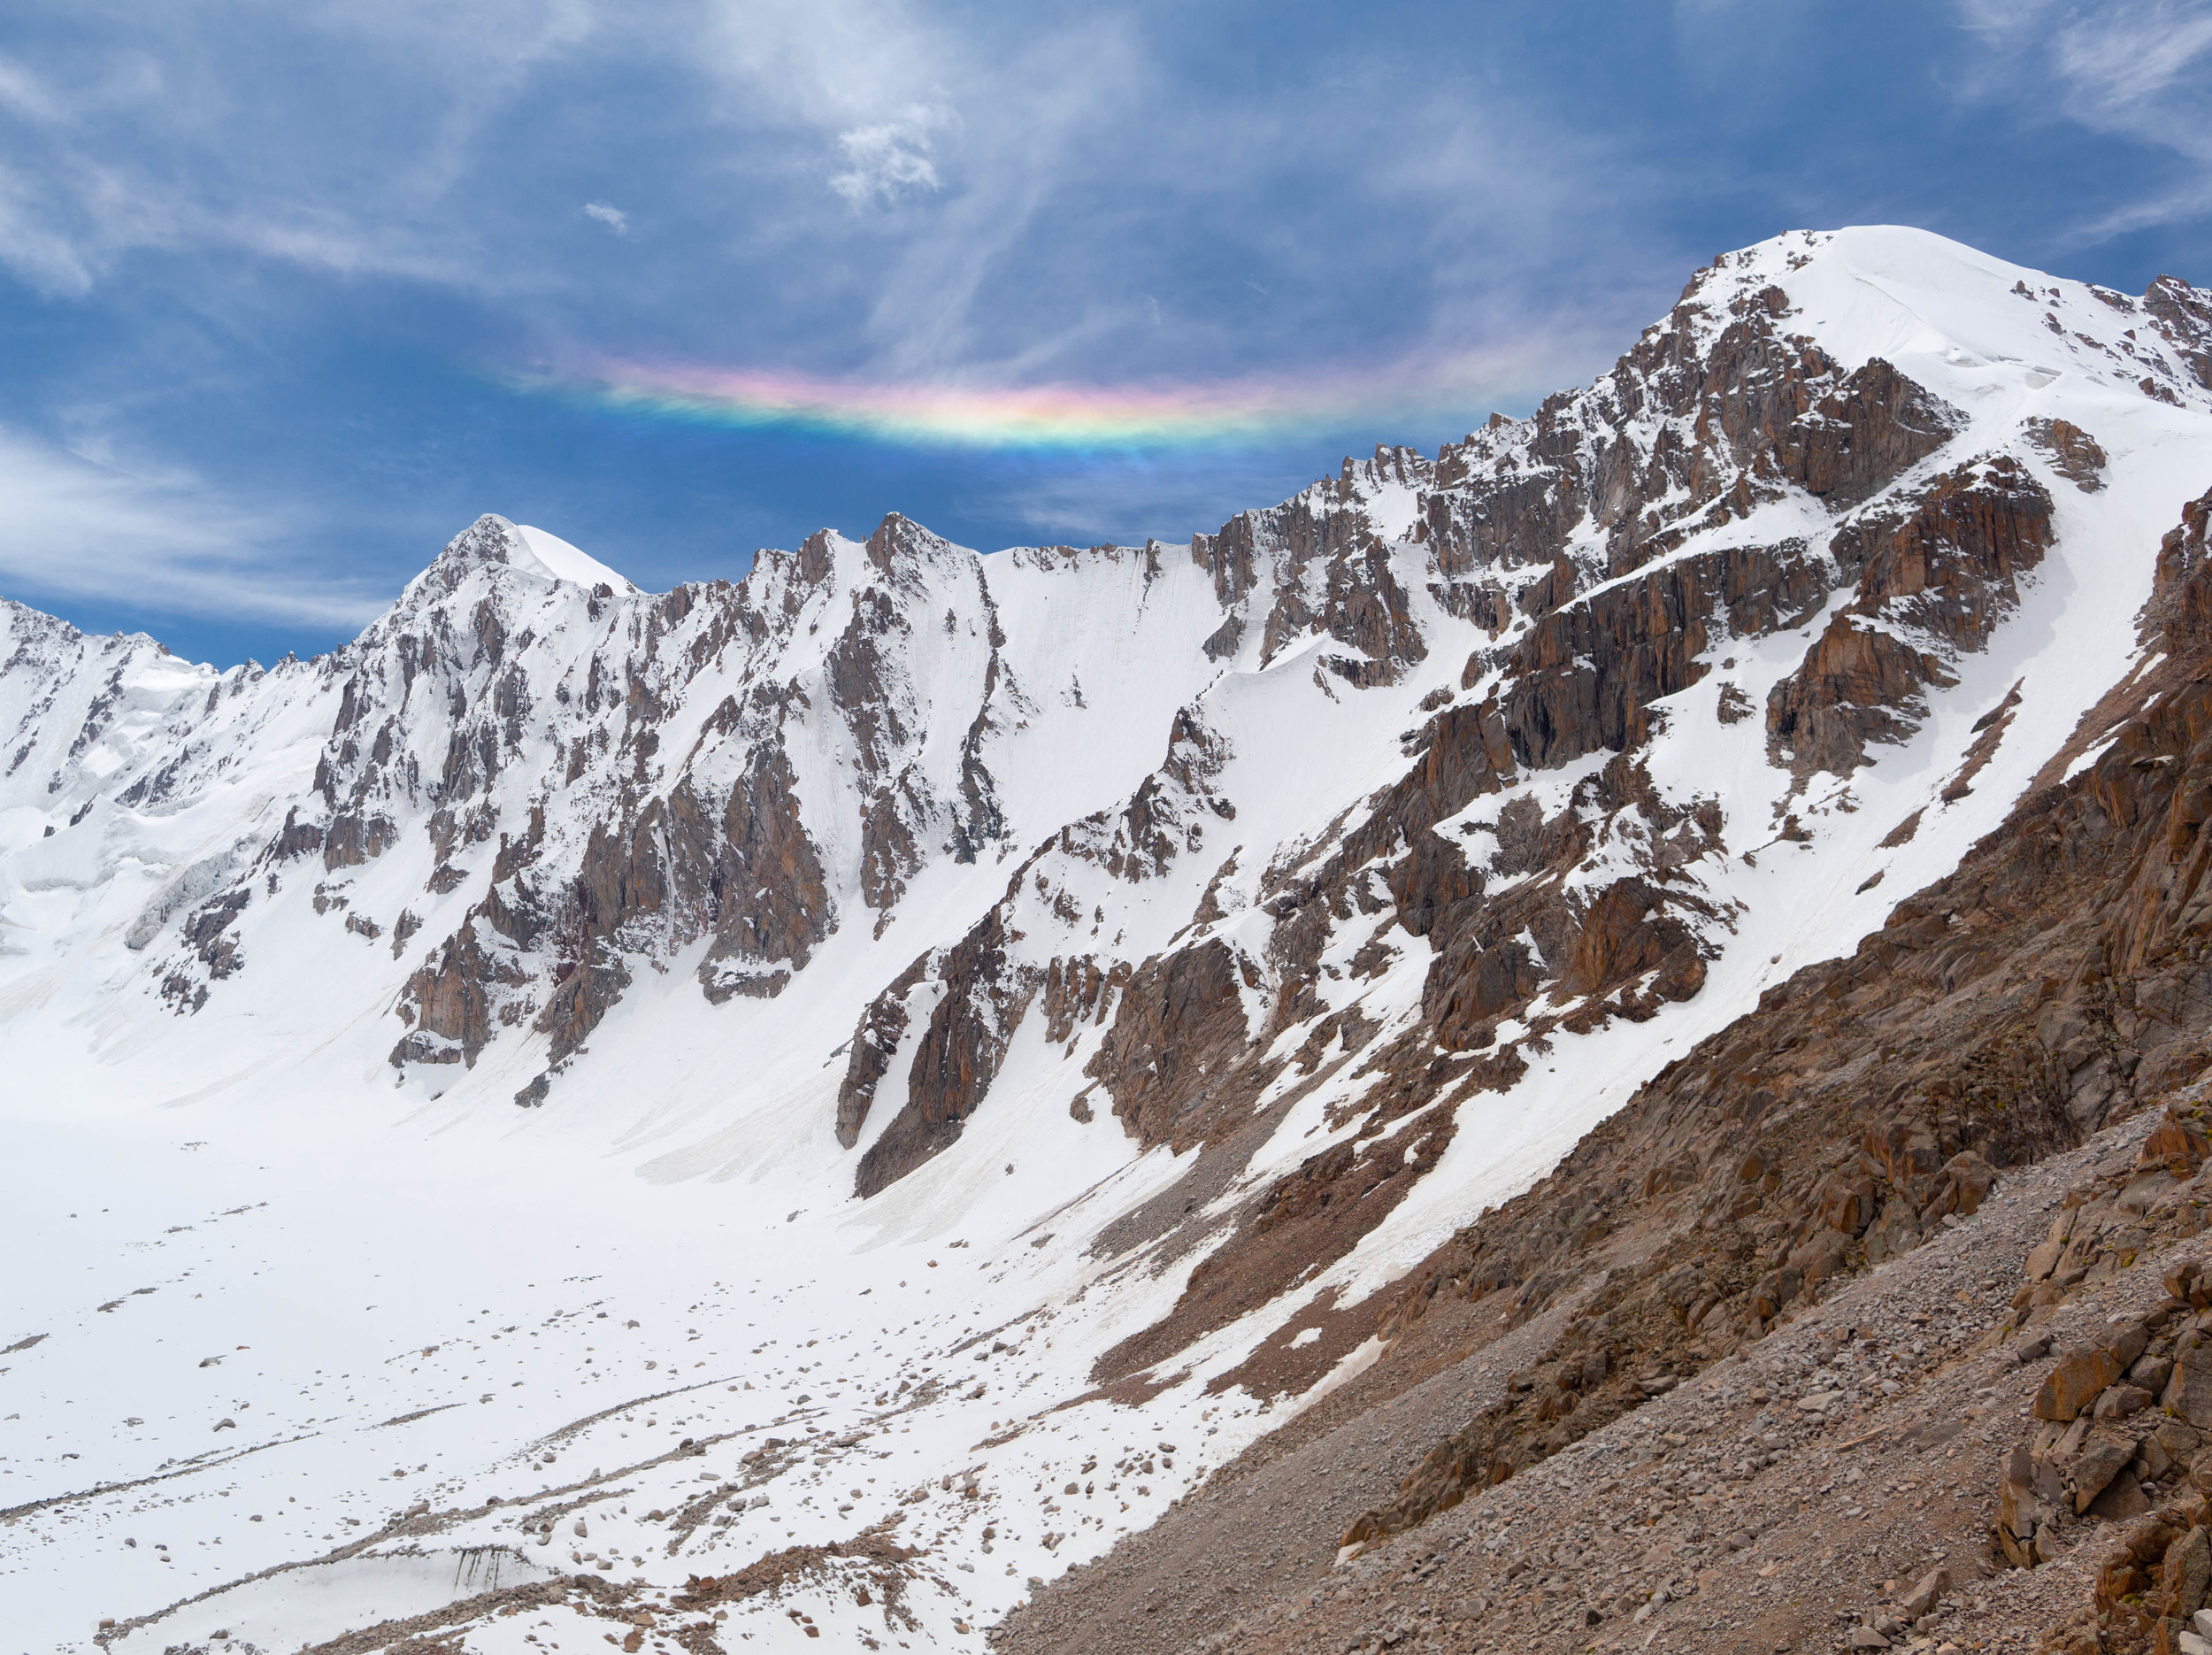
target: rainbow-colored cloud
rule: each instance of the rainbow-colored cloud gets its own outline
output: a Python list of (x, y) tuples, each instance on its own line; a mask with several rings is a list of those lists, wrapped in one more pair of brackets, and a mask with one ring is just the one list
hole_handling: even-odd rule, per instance
[(743, 428), (792, 430), (911, 446), (1065, 451), (1245, 444), (1349, 428), (1379, 429), (1415, 419), (1472, 417), (1479, 384), (1497, 382), (1463, 359), (1448, 366), (1406, 367), (1360, 377), (1325, 374), (1298, 379), (1098, 386), (1061, 382), (995, 389), (959, 384), (874, 384), (788, 373), (613, 360), (565, 373), (511, 377), (517, 388), (580, 397), (601, 407)]

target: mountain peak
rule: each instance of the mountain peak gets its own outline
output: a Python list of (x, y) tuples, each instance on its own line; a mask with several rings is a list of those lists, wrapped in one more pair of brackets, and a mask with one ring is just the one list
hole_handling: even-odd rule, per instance
[(865, 543), (870, 560), (887, 573), (892, 573), (899, 562), (915, 563), (933, 559), (953, 549), (950, 543), (895, 510), (885, 516)]
[(640, 589), (619, 573), (551, 533), (531, 526), (516, 524), (497, 514), (486, 512), (449, 543), (426, 573), (443, 569), (455, 578), (473, 566), (496, 563), (543, 579), (565, 581), (591, 589), (605, 586), (609, 595), (635, 594)]

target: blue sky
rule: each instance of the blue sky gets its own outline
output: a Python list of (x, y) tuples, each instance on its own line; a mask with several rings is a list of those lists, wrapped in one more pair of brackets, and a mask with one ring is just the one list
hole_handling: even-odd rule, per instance
[[(825, 523), (858, 534), (896, 508), (970, 545), (1181, 537), (1285, 495), (1380, 440), (1435, 443), (1601, 370), (1713, 254), (1793, 227), (1910, 222), (2040, 267), (2137, 291), (2163, 271), (2212, 283), (2212, 0), (1671, 4), (1039, 5), (386, 1), (12, 3), (0, 71), (0, 591), (96, 630), (136, 627), (218, 663), (326, 649), (357, 631), (459, 527), (488, 510), (559, 533), (650, 588), (743, 571), (757, 545), (789, 545)], [(1264, 439), (1087, 451), (922, 446), (683, 422), (517, 388), (547, 365), (608, 356), (811, 375), (874, 386), (1168, 385), (1342, 380), (1425, 360), (1464, 364), (1452, 396)]]

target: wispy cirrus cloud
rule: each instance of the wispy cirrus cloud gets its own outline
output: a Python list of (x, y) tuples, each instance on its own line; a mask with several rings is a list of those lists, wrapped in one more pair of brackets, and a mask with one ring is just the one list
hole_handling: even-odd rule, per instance
[(1991, 55), (1969, 84), (1977, 95), (2016, 100), (2047, 85), (2056, 113), (2090, 131), (2119, 136), (2167, 151), (2180, 163), (2180, 176), (2150, 188), (2116, 192), (2124, 198), (2078, 225), (2075, 239), (2087, 242), (2212, 213), (2212, 0), (2105, 0), (2088, 5), (2064, 0), (1959, 0), (1962, 19)]
[[(27, 11), (16, 52), (0, 62), (0, 262), (39, 292), (79, 298), (131, 255), (223, 251), (337, 272), (473, 286), (495, 271), (452, 197), (478, 160), (480, 137), (538, 72), (582, 44), (596, 25), (585, 0), (494, 0), (462, 12), (402, 1), (388, 6), (298, 8), (188, 0), (150, 12), (96, 4)], [(244, 42), (261, 54), (345, 58), (348, 75), (266, 73), (250, 88), (239, 76)]]
[(18, 599), (88, 598), (136, 612), (301, 623), (318, 629), (363, 626), (388, 602), (392, 594), (299, 558), (301, 542), (313, 539), (311, 527), (294, 512), (232, 502), (189, 471), (135, 466), (91, 443), (75, 450), (0, 426), (0, 582)]

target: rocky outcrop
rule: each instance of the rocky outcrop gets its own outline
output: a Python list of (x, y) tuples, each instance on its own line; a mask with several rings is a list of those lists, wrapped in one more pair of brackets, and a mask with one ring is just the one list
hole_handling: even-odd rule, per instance
[(700, 981), (711, 1002), (735, 993), (772, 997), (807, 962), (812, 950), (831, 930), (836, 918), (821, 857), (803, 825), (788, 758), (781, 750), (764, 744), (757, 747), (723, 808), (719, 839), (710, 845), (687, 839), (698, 860), (685, 870), (695, 888), (702, 884), (715, 941), (699, 967)]
[(2212, 389), (2212, 290), (2197, 288), (2177, 277), (2161, 274), (2147, 288), (2140, 304), (2152, 324), (2199, 385)]
[(2146, 625), (2169, 653), (2212, 645), (2212, 489), (2184, 507), (2181, 521), (2162, 537), (2158, 558), (2154, 595), (2145, 618)]
[(2050, 1331), (2033, 1328), (2059, 1315), (2068, 1300), (2122, 1282), (2139, 1255), (2154, 1256), (2204, 1228), (2199, 1178), (2207, 1157), (2204, 1106), (2193, 1095), (2170, 1106), (2128, 1167), (2086, 1180), (2068, 1192), (2049, 1236), (2025, 1260), (2028, 1281), (2013, 1301), (2013, 1315), (1989, 1340), (2016, 1341), (2010, 1356), (2043, 1374), (2032, 1400), (2034, 1424), (2002, 1460), (1992, 1546), (2000, 1562), (2032, 1570), (2085, 1543), (2096, 1544), (2104, 1530), (2091, 1601), (2038, 1647), (2053, 1654), (2141, 1655), (2145, 1651), (2185, 1649), (2184, 1632), (2212, 1588), (2212, 1551), (2207, 1551), (2205, 1494), (2212, 1489), (2212, 1282), (2207, 1282), (2203, 1259), (2185, 1257), (2164, 1271), (2162, 1303), (2109, 1319), (2055, 1348)]
[[(1349, 667), (1354, 681), (1371, 686), (1396, 681), (1406, 667), (1426, 658), (1427, 647), (1394, 571), (1386, 543), (1374, 532), (1363, 500), (1368, 489), (1377, 484), (1420, 485), (1433, 474), (1426, 458), (1410, 450), (1379, 448), (1373, 460), (1356, 464), (1348, 459), (1342, 475), (1281, 506), (1240, 513), (1212, 535), (1194, 536), (1192, 559), (1211, 574), (1217, 598), (1229, 612), (1206, 650), (1217, 657), (1236, 653), (1248, 635), (1257, 636), (1259, 665), (1265, 666), (1293, 642), (1319, 634), (1358, 650), (1363, 659)], [(1263, 617), (1248, 614), (1255, 595), (1269, 602)]]
[[(1541, 618), (1503, 662), (1506, 685), (1499, 712), (1518, 763), (1532, 768), (1554, 767), (1600, 749), (1622, 752), (1649, 737), (1649, 705), (1694, 683), (1707, 669), (1699, 664), (1718, 626), (1729, 635), (1755, 635), (1801, 624), (1827, 594), (1800, 546), (1793, 551), (1729, 551), (1671, 562), (1659, 571), (1607, 587), (1586, 599), (1565, 602)], [(1474, 683), (1478, 664), (1471, 660), (1463, 684)]]
[(1246, 997), (1262, 985), (1260, 967), (1225, 940), (1217, 938), (1148, 959), (1134, 972), (1119, 997), (1113, 1022), (1085, 1073), (1102, 1082), (1125, 1129), (1145, 1146), (1163, 1143), (1179, 1151), (1204, 1139), (1245, 1112), (1259, 1087), (1238, 1069), (1253, 1034)]
[(1210, 786), (1231, 754), (1227, 742), (1210, 728), (1197, 710), (1187, 707), (1177, 713), (1170, 729), (1167, 754), (1159, 768), (1145, 778), (1121, 808), (1097, 812), (1060, 831), (1055, 846), (1060, 852), (1096, 863), (1115, 878), (1134, 884), (1163, 874), (1178, 858), (1201, 851), (1208, 826), (1235, 819), (1235, 804)]
[(408, 1063), (439, 1065), (457, 1062), (471, 1067), (492, 1035), (495, 1004), (507, 1004), (503, 992), (524, 989), (531, 980), (510, 951), (487, 942), (497, 908), (488, 908), (481, 917), (472, 917), (441, 945), (433, 958), (411, 976), (399, 1005), (400, 1016), (412, 1027), (392, 1051), (390, 1060), (396, 1068)]
[[(922, 1034), (907, 1077), (907, 1101), (862, 1158), (856, 1173), (856, 1190), (864, 1198), (879, 1191), (956, 1141), (995, 1076), (1007, 1048), (1038, 987), (1041, 975), (1010, 960), (999, 911), (995, 911), (929, 969), (942, 989)], [(849, 1068), (853, 1102), (849, 1129), (856, 1135), (864, 1115), (860, 1089)], [(840, 1128), (847, 1122), (847, 1094), (840, 1093)], [(911, 966), (904, 982), (919, 974)]]
[[(1847, 373), (1809, 341), (1786, 333), (1789, 301), (1778, 288), (1727, 294), (1724, 260), (1693, 280), (1668, 319), (1652, 328), (1590, 392), (1554, 396), (1526, 423), (1501, 420), (1439, 455), (1438, 484), (1463, 486), (1449, 497), (1431, 496), (1421, 526), (1443, 574), (1453, 579), (1486, 567), (1517, 569), (1561, 564), (1570, 535), (1586, 521), (1603, 535), (1602, 578), (1624, 574), (1679, 543), (1689, 527), (1729, 520), (1793, 485), (1839, 509), (1858, 504), (1951, 438), (1964, 418), (1878, 358)], [(1646, 449), (1626, 433), (1646, 421), (1657, 432)], [(1549, 606), (1567, 595), (1555, 585), (1536, 600)]]
[(2053, 469), (2085, 494), (2101, 491), (2108, 458), (2103, 448), (2089, 434), (2070, 421), (2060, 419), (2037, 418), (2027, 420), (2022, 428), (2031, 443), (2042, 450)]
[(1909, 503), (1870, 514), (1838, 530), (1830, 548), (1839, 566), (1858, 580), (1855, 601), (1835, 612), (1796, 673), (1777, 684), (1768, 698), (1767, 727), (1778, 759), (1804, 775), (1818, 769), (1845, 775), (1866, 762), (1869, 743), (1905, 740), (1926, 712), (1926, 689), (1956, 681), (1951, 666), (1958, 652), (1983, 648), (1999, 620), (2017, 604), (2019, 577), (2039, 563), (2050, 543), (2051, 501), (2016, 459), (2001, 457), (1948, 473)]
[(926, 954), (915, 961), (872, 1001), (849, 1043), (847, 1068), (839, 1093), (835, 1127), (839, 1143), (848, 1150), (856, 1146), (875, 1101), (879, 1086), (891, 1071), (892, 1064), (910, 1028), (912, 1012), (909, 1000), (933, 959)]
[[(1948, 440), (1961, 417), (1879, 360), (1850, 373), (1778, 333), (1778, 299), (1736, 303), (1715, 336), (1700, 284), (1592, 393), (1552, 399), (1532, 422), (1494, 422), (1439, 461), (1420, 527), (1443, 577), (1548, 566), (1517, 600), (1532, 622), (1499, 651), (1471, 658), (1461, 687), (1496, 684), (1479, 702), (1440, 708), (1413, 740), (1418, 760), (1404, 780), (1382, 791), (1317, 866), (1272, 870), (1270, 1035), (1319, 1015), (1318, 961), (1335, 930), (1369, 905), (1363, 870), (1381, 861), (1402, 927), (1437, 951), (1423, 1001), (1440, 1045), (1484, 1050), (1502, 1021), (1526, 1017), (1535, 1038), (1563, 1020), (1577, 1030), (1695, 994), (1705, 980), (1705, 930), (1723, 917), (1680, 871), (1718, 847), (1723, 823), (1710, 804), (1670, 802), (1617, 766), (1553, 821), (1525, 822), (1517, 803), (1498, 816), (1492, 871), (1548, 874), (1491, 899), (1485, 867), (1436, 837), (1434, 826), (1525, 775), (1601, 751), (1632, 752), (1652, 735), (1651, 707), (1698, 681), (1714, 642), (1801, 626), (1826, 602), (1832, 569), (1802, 543), (1698, 554), (1634, 573), (1690, 517), (1642, 510), (1643, 500), (1688, 501), (1727, 513), (1795, 486), (1841, 509), (1856, 507)], [(1142, 966), (1094, 1067), (1140, 1141), (1207, 1141), (1221, 1100), (1254, 1097), (1265, 1079), (1219, 1069), (1235, 1063), (1223, 954), (1192, 943), (1198, 958)], [(2005, 581), (2021, 563), (2017, 535), (1972, 557), (1956, 546), (1962, 531), (2001, 537), (1966, 502), (1966, 479), (1933, 490), (1918, 536), (1893, 528), (1843, 573), (1864, 577), (1867, 606), (1957, 612), (1952, 632), (1972, 629), (1957, 565)], [(1583, 890), (1568, 875), (1625, 810), (1642, 819), (1657, 845), (1651, 872)], [(1225, 602), (1249, 585), (1258, 556), (1255, 520), (1202, 549)], [(1697, 417), (1686, 446), (1671, 432), (1638, 462), (1609, 423), (1656, 410)], [(1586, 513), (1608, 527), (1605, 581), (1592, 591), (1563, 548)], [(1158, 1042), (1188, 1040), (1182, 1025), (1208, 1028), (1205, 1081), (1163, 1068)], [(1422, 1077), (1395, 1076), (1394, 1109), (1470, 1074), (1448, 1064)], [(1509, 1083), (1520, 1060), (1507, 1051), (1488, 1072)], [(1995, 498), (2010, 497), (1978, 471), (1973, 480)]]

